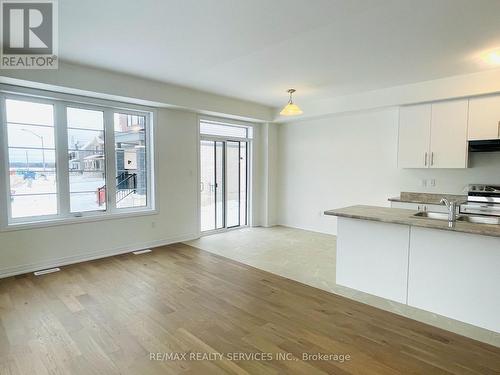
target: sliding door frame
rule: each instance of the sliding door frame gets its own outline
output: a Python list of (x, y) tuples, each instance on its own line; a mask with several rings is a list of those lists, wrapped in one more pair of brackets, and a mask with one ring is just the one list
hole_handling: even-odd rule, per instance
[[(252, 138), (225, 137), (219, 136), (207, 135), (201, 134), (198, 130), (198, 187), (200, 186), (201, 176), (201, 141), (223, 142), (223, 164), (224, 168), (223, 181), (223, 186), (224, 224), (223, 228), (205, 231), (201, 232), (201, 195), (199, 189), (197, 189), (198, 213), (198, 225), (200, 236), (209, 235), (238, 229), (248, 227), (250, 222), (250, 214), (251, 200), (250, 196), (252, 177), (252, 167), (253, 163), (251, 162)], [(241, 224), (241, 207), (239, 206), (238, 216), (239, 225), (235, 226), (227, 227), (227, 209), (226, 205), (227, 199), (227, 191), (226, 187), (227, 177), (227, 142), (239, 142), (239, 156), (241, 159), (241, 142), (246, 142), (246, 187), (245, 191), (246, 223)], [(238, 168), (238, 177), (239, 185), (241, 182), (241, 165)], [(217, 206), (217, 192), (215, 192), (215, 206)], [(251, 123), (246, 125), (246, 127), (252, 127)], [(239, 186), (239, 194), (241, 194), (241, 186)], [(217, 216), (217, 207), (214, 214)], [(240, 195), (239, 201), (241, 206), (241, 198)], [(234, 126), (242, 126), (239, 123)], [(214, 224), (217, 226), (217, 219)], [(228, 125), (233, 125), (225, 121)]]

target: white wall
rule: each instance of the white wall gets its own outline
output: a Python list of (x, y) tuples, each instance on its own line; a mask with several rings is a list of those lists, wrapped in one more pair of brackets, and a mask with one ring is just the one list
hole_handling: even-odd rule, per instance
[(269, 124), (268, 135), (268, 143), (267, 141), (268, 150), (267, 154), (268, 160), (267, 168), (268, 178), (268, 208), (267, 219), (268, 219), (267, 226), (277, 225), (278, 221), (277, 211), (278, 205), (277, 197), (279, 193), (277, 189), (279, 178), (277, 167), (279, 150), (278, 139), (279, 124)]
[(259, 224), (265, 227), (273, 226), (277, 224), (277, 219), (276, 215), (277, 211), (276, 191), (278, 179), (276, 168), (278, 151), (277, 134), (279, 125), (270, 123), (264, 123), (260, 128), (260, 147), (259, 151), (260, 159), (260, 188), (259, 192), (260, 210), (260, 220)]
[(0, 233), (0, 276), (33, 270), (94, 257), (99, 257), (136, 248), (143, 248), (198, 237), (197, 190), (197, 157), (198, 139), (197, 114), (176, 110), (160, 109), (156, 126), (157, 162), (158, 171), (157, 178), (159, 214), (149, 216), (67, 225), (38, 229), (23, 230)]
[[(475, 154), (470, 157), (470, 168), (459, 170), (400, 170), (397, 165), (398, 108), (383, 109), (340, 115), (279, 125), (278, 136), (278, 156), (277, 161), (278, 177), (276, 198), (278, 203), (277, 212), (279, 224), (327, 233), (336, 234), (336, 218), (322, 215), (324, 210), (359, 204), (389, 206), (388, 197), (399, 195), (400, 191), (422, 191), (460, 194), (468, 183), (500, 183), (500, 153), (486, 154)], [(436, 187), (421, 187), (421, 179), (436, 179)]]

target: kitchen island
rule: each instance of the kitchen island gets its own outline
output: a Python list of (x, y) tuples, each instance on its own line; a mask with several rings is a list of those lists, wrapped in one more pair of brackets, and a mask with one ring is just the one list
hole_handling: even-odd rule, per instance
[(466, 222), (456, 222), (451, 228), (446, 221), (415, 217), (416, 211), (403, 209), (371, 206), (353, 206), (339, 209), (325, 211), (325, 215), (337, 216), (337, 284), (425, 310), (500, 333), (500, 225), (478, 224)]

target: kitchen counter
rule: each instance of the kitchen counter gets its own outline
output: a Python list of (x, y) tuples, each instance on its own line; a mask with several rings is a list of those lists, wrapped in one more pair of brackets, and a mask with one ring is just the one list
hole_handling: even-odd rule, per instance
[(500, 225), (480, 224), (461, 222), (456, 222), (454, 226), (450, 228), (447, 221), (415, 217), (413, 216), (417, 211), (405, 209), (359, 205), (325, 211), (324, 214), (334, 216), (358, 219), (388, 223), (398, 224), (442, 230), (490, 236), (496, 237), (500, 237)]

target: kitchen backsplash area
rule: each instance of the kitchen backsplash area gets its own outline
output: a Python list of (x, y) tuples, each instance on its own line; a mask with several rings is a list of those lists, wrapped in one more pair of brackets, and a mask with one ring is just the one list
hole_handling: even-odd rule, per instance
[(468, 185), (473, 183), (492, 184), (500, 184), (500, 152), (489, 152), (485, 153), (473, 153), (469, 154), (469, 168), (465, 169), (400, 169), (401, 177), (400, 181), (401, 185), (401, 191), (430, 192), (436, 192), (454, 194), (462, 194), (466, 193)]

